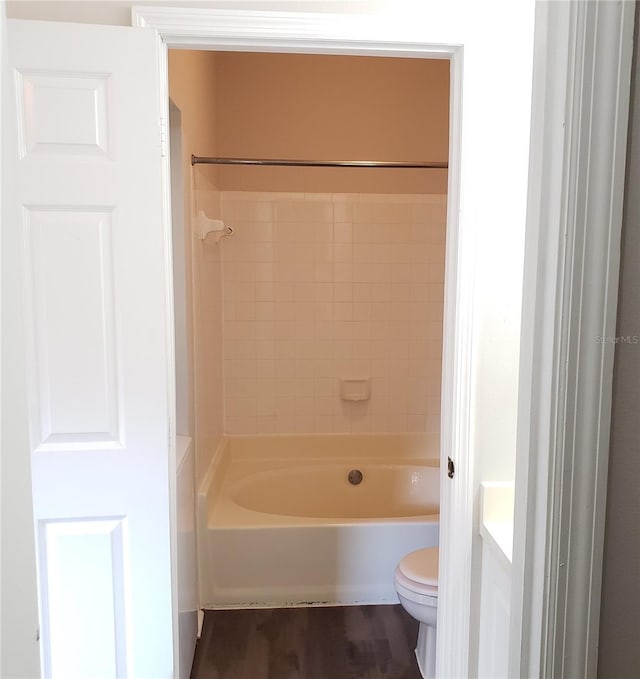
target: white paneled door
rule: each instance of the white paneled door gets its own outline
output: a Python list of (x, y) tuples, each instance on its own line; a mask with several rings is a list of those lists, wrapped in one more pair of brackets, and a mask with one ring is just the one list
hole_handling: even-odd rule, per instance
[(65, 678), (124, 677), (159, 679), (173, 675), (172, 607), (170, 553), (170, 410), (168, 282), (157, 66), (159, 39), (153, 30), (43, 22), (13, 21), (9, 23), (9, 44), (17, 107), (18, 155), (15, 161), (19, 216), (8, 228), (20, 230), (25, 261), (24, 294), (27, 328), (29, 419), (41, 618), (41, 644), (44, 676)]

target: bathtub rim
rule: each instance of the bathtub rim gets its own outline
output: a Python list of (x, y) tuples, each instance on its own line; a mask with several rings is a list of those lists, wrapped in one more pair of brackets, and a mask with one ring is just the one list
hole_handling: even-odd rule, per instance
[[(354, 458), (389, 457), (388, 446), (396, 444), (398, 457), (432, 460), (434, 464), (439, 466), (440, 460), (439, 434), (415, 432), (395, 433), (340, 433), (333, 432), (317, 434), (253, 434), (249, 435), (231, 434), (224, 434), (223, 439), (227, 442), (229, 451), (235, 459), (297, 459), (340, 457), (340, 454), (326, 456), (326, 441), (331, 441), (333, 445), (340, 443), (349, 448), (349, 455)], [(277, 449), (272, 448), (277, 443)]]
[[(404, 433), (365, 433), (287, 434), (254, 434), (250, 435), (222, 434), (212, 455), (206, 472), (197, 490), (199, 495), (205, 494), (213, 482), (216, 472), (223, 473), (232, 455), (234, 459), (303, 459), (317, 456), (323, 459), (338, 457), (338, 455), (327, 456), (324, 452), (320, 455), (316, 449), (321, 441), (327, 440), (348, 442), (351, 457), (359, 459), (366, 457), (388, 457), (388, 450), (378, 451), (367, 446), (366, 452), (363, 447), (372, 442), (376, 444), (394, 442), (404, 444), (405, 448), (399, 451), (399, 458), (420, 460), (425, 464), (440, 467), (440, 457), (439, 434), (408, 432)], [(258, 442), (272, 444), (276, 441), (283, 442), (286, 446), (280, 447), (277, 455), (270, 454), (270, 446), (258, 446)], [(300, 456), (300, 447), (291, 450), (294, 443), (307, 444)]]

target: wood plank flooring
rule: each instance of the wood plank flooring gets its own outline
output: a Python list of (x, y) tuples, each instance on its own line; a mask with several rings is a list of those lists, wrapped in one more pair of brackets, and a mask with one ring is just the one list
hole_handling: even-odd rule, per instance
[(198, 643), (191, 679), (421, 679), (414, 653), (418, 624), (398, 605), (358, 606), (206, 611), (201, 638)]

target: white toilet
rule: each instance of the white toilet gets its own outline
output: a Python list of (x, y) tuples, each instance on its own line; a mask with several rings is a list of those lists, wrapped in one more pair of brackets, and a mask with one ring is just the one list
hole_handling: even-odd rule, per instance
[(417, 550), (406, 555), (400, 562), (395, 571), (395, 588), (403, 608), (420, 623), (417, 643), (415, 652), (420, 672), (425, 679), (434, 679), (435, 675), (436, 640), (436, 631), (438, 592), (438, 569), (439, 547), (431, 547)]

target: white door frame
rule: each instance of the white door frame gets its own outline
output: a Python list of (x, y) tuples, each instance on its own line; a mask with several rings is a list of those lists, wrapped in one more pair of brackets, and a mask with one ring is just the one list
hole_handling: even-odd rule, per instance
[[(389, 40), (389, 27), (362, 20), (362, 16), (201, 10), (188, 10), (169, 8), (133, 8), (133, 25), (141, 27), (152, 27), (159, 31), (168, 48), (177, 48), (330, 54), (341, 54), (451, 59), (451, 94), (447, 242), (443, 399), (442, 451), (456, 451), (458, 493), (452, 494), (450, 511), (441, 511), (440, 568), (452, 576), (440, 588), (440, 601), (448, 601), (449, 605), (439, 607), (439, 676), (468, 676), (469, 607), (471, 580), (471, 537), (473, 517), (472, 477), (468, 454), (469, 410), (469, 379), (471, 352), (471, 299), (473, 288), (468, 269), (460, 264), (468, 256), (462, 246), (470, 240), (460, 235), (460, 176), (462, 61), (462, 48), (458, 45), (427, 44), (403, 39)], [(445, 477), (447, 454), (443, 454), (441, 462), (442, 483), (452, 484)], [(453, 557), (460, 554), (466, 555), (461, 560)], [(166, 69), (161, 77), (168, 79)], [(447, 649), (449, 642), (455, 650)]]
[[(471, 398), (472, 324), (473, 273), (470, 265), (473, 234), (463, 233), (464, 225), (460, 221), (460, 179), (463, 55), (462, 46), (453, 41), (427, 43), (406, 37), (406, 26), (395, 30), (384, 21), (362, 15), (235, 11), (140, 7), (133, 9), (133, 25), (157, 29), (168, 48), (385, 56), (450, 59), (451, 69), (450, 127), (443, 369), (442, 388), (441, 465), (441, 481), (447, 490), (441, 495), (440, 569), (449, 576), (440, 584), (438, 618), (438, 677), (469, 677), (470, 617), (474, 499), (473, 458), (469, 455), (471, 419), (469, 405)], [(455, 457), (457, 471), (454, 483), (446, 478), (447, 459), (450, 454)], [(168, 79), (165, 59), (161, 79)]]

